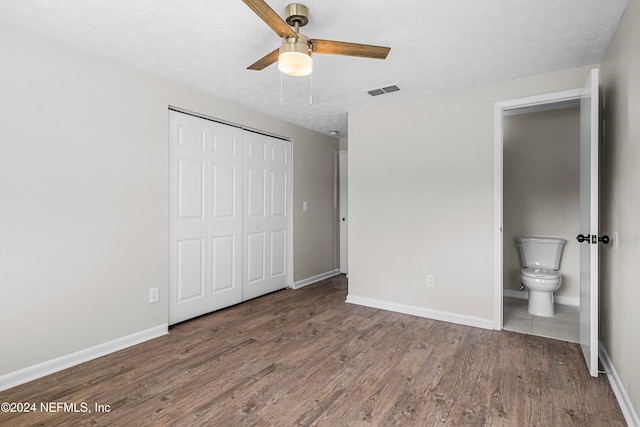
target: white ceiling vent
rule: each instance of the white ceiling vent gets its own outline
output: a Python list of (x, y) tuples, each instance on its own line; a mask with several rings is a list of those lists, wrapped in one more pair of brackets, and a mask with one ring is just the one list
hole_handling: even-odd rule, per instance
[(391, 85), (385, 87), (373, 89), (367, 91), (371, 96), (375, 96), (389, 93), (398, 91), (401, 89), (396, 85)]

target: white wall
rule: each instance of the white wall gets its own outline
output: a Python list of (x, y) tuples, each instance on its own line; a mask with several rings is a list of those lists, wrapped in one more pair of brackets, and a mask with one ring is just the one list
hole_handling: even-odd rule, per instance
[[(3, 26), (0, 30), (0, 53), (2, 65), (0, 117), (3, 138), (0, 148), (0, 324), (4, 325), (1, 331), (0, 376), (168, 323), (168, 105), (293, 138), (294, 281), (338, 269), (338, 236), (336, 175), (338, 140), (254, 112), (246, 108), (88, 54), (67, 46)], [(161, 303), (149, 305), (149, 287), (160, 287)], [(311, 213), (302, 216), (302, 200), (310, 201)]]
[(561, 260), (562, 286), (555, 292), (556, 296), (571, 298), (576, 305), (579, 301), (580, 290), (579, 277), (579, 243), (574, 239), (579, 233), (580, 204), (579, 197), (579, 148), (580, 120), (579, 109), (571, 108), (504, 117), (503, 160), (503, 284), (505, 289), (519, 289), (521, 265), (518, 252), (513, 240), (517, 235), (558, 237), (566, 239)]
[(602, 154), (602, 210), (601, 233), (612, 235), (616, 232), (619, 237), (617, 245), (601, 246), (601, 270), (600, 291), (601, 336), (637, 414), (640, 413), (640, 337), (638, 329), (640, 322), (640, 311), (638, 307), (640, 298), (640, 93), (640, 1), (630, 1), (624, 15), (602, 63), (602, 79), (605, 127)]
[[(480, 320), (493, 324), (494, 265), (493, 244), (493, 102), (582, 87), (590, 67), (583, 67), (502, 83), (354, 112), (349, 114), (349, 207), (350, 213), (349, 236), (349, 296), (390, 304), (398, 304)], [(435, 288), (426, 287), (426, 274), (435, 274)]]

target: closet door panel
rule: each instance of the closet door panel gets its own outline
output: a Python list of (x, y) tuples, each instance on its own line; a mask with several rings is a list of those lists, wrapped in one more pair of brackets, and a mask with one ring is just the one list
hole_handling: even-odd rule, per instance
[(242, 229), (243, 225), (242, 206), (242, 173), (243, 151), (242, 131), (237, 128), (209, 121), (210, 140), (211, 180), (209, 187), (211, 204), (209, 208), (208, 234), (211, 244), (211, 280), (209, 286), (208, 312), (239, 303), (242, 299)]
[(204, 297), (204, 241), (200, 238), (195, 239), (182, 239), (177, 242), (177, 256), (178, 260), (177, 283), (177, 299), (179, 303), (183, 303)]
[(288, 233), (289, 221), (290, 167), (290, 142), (276, 139), (272, 139), (270, 146), (270, 161), (271, 191), (269, 227), (271, 235), (271, 277), (276, 285), (280, 285), (286, 280), (288, 247), (289, 237)]
[(212, 220), (232, 219), (236, 217), (236, 195), (237, 191), (236, 182), (236, 166), (232, 164), (215, 164), (214, 162), (213, 167), (212, 182), (211, 186), (213, 190), (213, 197)]
[(265, 254), (266, 250), (265, 245), (265, 232), (250, 232), (247, 235), (246, 243), (247, 241), (247, 281), (246, 283), (250, 285), (261, 282), (265, 279)]
[(271, 232), (270, 240), (271, 244), (270, 253), (271, 251), (270, 277), (273, 278), (286, 275), (286, 249), (287, 235), (285, 230), (277, 230)]
[(182, 157), (178, 159), (178, 221), (184, 222), (193, 220), (200, 221), (204, 220), (204, 193), (205, 163), (199, 160)]
[(247, 185), (246, 189), (247, 195), (247, 219), (249, 220), (261, 221), (266, 219), (266, 181), (267, 183), (266, 169), (258, 167), (251, 167), (247, 169)]
[(223, 235), (221, 236), (213, 237), (211, 245), (212, 249), (212, 256), (211, 260), (213, 268), (211, 291), (213, 293), (230, 289), (237, 285), (236, 272), (236, 268), (238, 261), (235, 255), (236, 251), (235, 248), (237, 244), (235, 235)]
[(169, 112), (169, 154), (170, 158), (169, 219), (170, 223), (169, 238), (169, 323), (173, 324), (241, 301), (241, 271), (242, 207), (241, 190), (242, 168), (241, 133), (239, 129), (177, 112)]
[[(246, 173), (246, 191), (247, 209), (245, 221), (248, 263), (246, 267), (247, 284), (243, 290), (243, 299), (253, 298), (288, 286), (287, 277), (288, 212), (289, 208), (288, 194), (289, 190), (289, 142), (255, 133), (245, 132), (247, 142)], [(255, 233), (260, 233), (261, 239), (258, 245)]]
[(283, 218), (286, 217), (288, 200), (286, 196), (287, 192), (287, 173), (283, 171), (271, 171), (271, 201), (270, 206), (271, 208), (270, 213), (271, 217)]

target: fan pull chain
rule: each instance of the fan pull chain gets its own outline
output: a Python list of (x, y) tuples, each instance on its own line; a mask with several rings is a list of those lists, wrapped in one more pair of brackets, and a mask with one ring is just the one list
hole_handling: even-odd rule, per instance
[(313, 73), (311, 73), (310, 76), (310, 86), (309, 101), (309, 105), (312, 105), (313, 103)]
[(280, 106), (284, 105), (283, 104), (283, 73), (280, 73)]

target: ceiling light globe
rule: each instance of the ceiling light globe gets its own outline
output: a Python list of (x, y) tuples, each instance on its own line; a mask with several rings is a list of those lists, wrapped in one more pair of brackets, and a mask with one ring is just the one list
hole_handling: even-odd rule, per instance
[(281, 52), (278, 58), (278, 69), (283, 73), (290, 76), (306, 76), (312, 73), (313, 65), (313, 59), (308, 55), (304, 53), (293, 51)]

